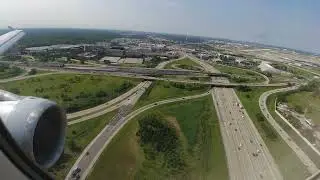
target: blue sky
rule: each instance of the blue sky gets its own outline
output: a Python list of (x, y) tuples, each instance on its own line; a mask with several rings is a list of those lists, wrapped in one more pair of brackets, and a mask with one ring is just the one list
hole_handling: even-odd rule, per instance
[(0, 8), (0, 27), (5, 27), (8, 25), (19, 27), (59, 27), (92, 28), (135, 30), (197, 35), (250, 41), (283, 46), (298, 49), (320, 53), (320, 0), (196, 0), (90, 0), (2, 0)]

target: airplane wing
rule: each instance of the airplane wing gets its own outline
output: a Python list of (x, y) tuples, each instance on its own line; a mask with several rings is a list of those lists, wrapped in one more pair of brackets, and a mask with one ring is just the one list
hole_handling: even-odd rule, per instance
[(0, 55), (4, 53), (6, 51), (12, 46), (25, 35), (25, 34), (26, 33), (21, 30), (15, 30), (11, 31), (7, 33), (0, 36)]

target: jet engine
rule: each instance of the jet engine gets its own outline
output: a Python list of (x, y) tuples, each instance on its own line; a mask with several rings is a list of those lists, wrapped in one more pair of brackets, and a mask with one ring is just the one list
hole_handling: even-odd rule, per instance
[(64, 148), (66, 121), (66, 116), (64, 110), (59, 107), (56, 103), (45, 99), (34, 97), (29, 97), (19, 96), (12, 93), (0, 90), (0, 118), (11, 135), (23, 152), (34, 162), (38, 165), (44, 168), (49, 168), (58, 160), (62, 153)]

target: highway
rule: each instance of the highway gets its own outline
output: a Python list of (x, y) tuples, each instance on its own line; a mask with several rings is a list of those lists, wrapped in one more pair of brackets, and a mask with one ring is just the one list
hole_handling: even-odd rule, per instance
[[(126, 77), (133, 78), (148, 80), (154, 81), (155, 80), (162, 81), (175, 82), (180, 83), (199, 84), (210, 85), (218, 87), (235, 87), (239, 86), (260, 87), (284, 87), (288, 86), (288, 83), (279, 83), (267, 84), (263, 82), (264, 83), (233, 83), (221, 81), (222, 82), (212, 81), (207, 81), (209, 82), (202, 81), (186, 80), (178, 79), (166, 78), (149, 76), (136, 74), (122, 73), (117, 72), (111, 73), (104, 72), (99, 70), (100, 71), (95, 71), (94, 68), (91, 68), (90, 72), (86, 70), (85, 71), (81, 68), (76, 68), (72, 69), (67, 69), (69, 70), (62, 69), (58, 71), (60, 72), (73, 73), (77, 73), (90, 74), (95, 73), (108, 74), (114, 76)], [(49, 69), (41, 68), (41, 69), (45, 70), (49, 70)], [(197, 75), (192, 75), (194, 76), (190, 76), (190, 77), (199, 76)], [(50, 69), (50, 70), (54, 70), (52, 69)]]
[[(241, 103), (234, 90), (230, 88), (221, 88), (215, 87), (212, 92), (212, 96), (220, 122), (219, 124), (226, 154), (227, 161), (230, 180), (266, 179), (283, 179), (278, 167), (259, 133)], [(206, 69), (206, 71), (213, 72), (218, 72), (212, 66), (200, 60), (193, 58), (192, 59)], [(212, 78), (212, 81), (228, 82), (229, 81), (221, 77), (220, 79)]]
[(268, 149), (252, 121), (246, 112), (245, 109), (241, 108), (241, 102), (236, 96), (234, 90), (229, 88), (214, 88), (212, 94), (216, 107), (218, 116), (220, 120), (220, 126), (226, 153), (229, 170), (229, 175), (230, 179), (283, 179)]
[(6, 79), (4, 79), (0, 80), (0, 83), (5, 83), (15, 81), (27, 79), (37, 77), (45, 76), (50, 75), (57, 74), (66, 73), (64, 72), (50, 72), (52, 73), (47, 73), (32, 75), (25, 75), (25, 74), (18, 76)]
[[(175, 102), (181, 101), (198, 98), (206, 96), (210, 94), (210, 91), (202, 94), (198, 95), (170, 99), (157, 102), (147, 105), (136, 110), (124, 117), (121, 117), (117, 122), (113, 123), (109, 123), (96, 137), (85, 149), (67, 175), (66, 179), (70, 179), (73, 168), (79, 167), (83, 170), (80, 172), (81, 179), (85, 179), (90, 172), (95, 163), (105, 148), (110, 142), (112, 139), (125, 124), (130, 120), (135, 117), (139, 114), (147, 110), (160, 105)], [(139, 91), (138, 95), (133, 99), (127, 102), (127, 105), (131, 104), (135, 104), (139, 98), (145, 91), (144, 89)], [(87, 156), (87, 151), (89, 153)]]
[[(265, 75), (259, 72), (249, 69), (243, 68), (233, 66), (223, 65), (225, 64), (220, 64), (218, 65), (222, 66), (238, 69), (244, 71), (246, 71), (254, 73), (264, 78), (266, 80), (262, 83), (266, 84), (269, 84), (270, 81), (268, 77)], [(214, 64), (209, 63), (212, 65)]]
[(114, 103), (112, 104), (109, 100), (109, 104), (104, 104), (97, 106), (99, 110), (96, 111), (94, 110), (90, 112), (88, 110), (84, 115), (79, 118), (75, 118), (76, 120), (69, 121), (67, 125), (71, 125), (95, 118), (107, 113), (115, 110), (118, 109), (123, 106), (127, 105), (130, 101), (134, 100), (134, 103), (130, 103), (133, 105), (135, 104), (137, 100), (136, 99), (140, 97), (142, 92), (150, 86), (152, 82), (148, 81), (147, 82), (139, 83), (143, 85), (138, 87), (136, 86), (134, 91), (131, 91), (132, 89), (131, 90), (126, 93), (130, 94), (128, 92), (134, 92), (129, 96), (121, 96), (123, 97), (118, 99), (120, 100), (116, 102), (115, 103), (116, 99), (113, 99)]
[[(145, 88), (148, 83), (149, 82), (141, 82), (136, 86), (125, 93), (103, 104), (99, 105), (95, 107), (80, 111), (73, 113), (71, 113), (67, 114), (67, 119), (73, 119), (77, 118), (90, 114), (95, 113), (99, 111), (101, 112), (101, 111), (105, 110), (115, 104), (118, 103), (123, 100), (127, 98), (131, 95), (137, 91), (142, 88)], [(108, 112), (110, 112), (109, 110)]]
[[(124, 110), (127, 112), (121, 112), (121, 107), (133, 107), (146, 90), (153, 83), (150, 81), (145, 81), (143, 85), (133, 94), (128, 98), (118, 104), (111, 106), (112, 107), (105, 106), (101, 110), (87, 116), (82, 117), (79, 119), (69, 122), (68, 125), (74, 124), (88, 120), (92, 118), (100, 116), (106, 113), (114, 110), (120, 108), (119, 112), (112, 120), (90, 143), (85, 149), (79, 157), (76, 162), (70, 170), (68, 174), (65, 179), (71, 179), (71, 175), (73, 170), (78, 167), (82, 169), (79, 175), (80, 175), (81, 179), (85, 179), (86, 177), (92, 169), (93, 166), (107, 145), (118, 131), (121, 129), (127, 121), (133, 118), (129, 116), (123, 117), (131, 108)], [(170, 61), (166, 61), (158, 64), (156, 68), (161, 69), (165, 67), (169, 63), (179, 60), (184, 58), (172, 60)], [(162, 104), (166, 103), (175, 102), (174, 100), (165, 100)], [(186, 97), (191, 99), (204, 96), (198, 95), (199, 96)], [(152, 104), (146, 107), (149, 108), (156, 106), (156, 104)], [(186, 98), (177, 98), (179, 99), (175, 101), (184, 100)], [(143, 107), (133, 112), (141, 111)]]
[(292, 139), (287, 133), (276, 121), (269, 112), (266, 103), (268, 96), (275, 93), (288, 91), (296, 89), (298, 87), (294, 86), (296, 87), (292, 87), (279, 89), (268, 91), (262, 94), (259, 99), (259, 105), (262, 112), (267, 121), (269, 122), (281, 137), (289, 146), (295, 153), (297, 156), (307, 168), (310, 173), (312, 174), (317, 173), (318, 169), (314, 162), (308, 156)]

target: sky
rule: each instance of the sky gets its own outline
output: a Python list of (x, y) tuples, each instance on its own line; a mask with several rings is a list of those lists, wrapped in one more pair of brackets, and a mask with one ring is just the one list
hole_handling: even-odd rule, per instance
[(83, 0), (1, 0), (0, 5), (0, 28), (4, 28), (9, 25), (20, 28), (46, 27), (67, 28), (87, 28), (131, 30), (195, 35), (263, 43), (297, 49), (311, 52), (320, 53), (320, 0), (314, 0)]

